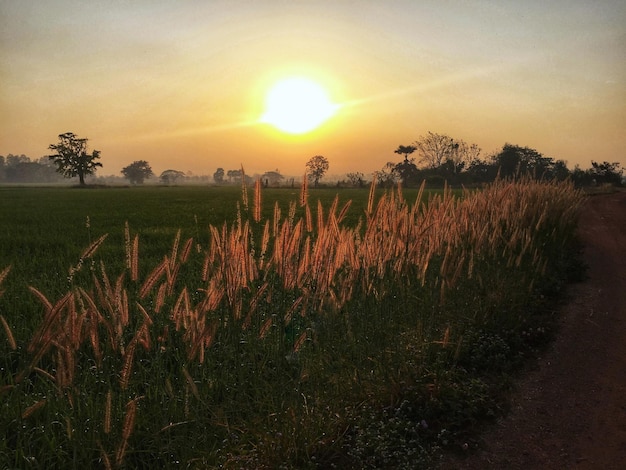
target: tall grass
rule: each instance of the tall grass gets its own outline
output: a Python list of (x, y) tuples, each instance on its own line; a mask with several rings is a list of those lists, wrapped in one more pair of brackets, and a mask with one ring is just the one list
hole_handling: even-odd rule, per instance
[[(28, 339), (16, 341), (9, 321), (1, 317), (5, 339), (0, 339), (0, 396), (2, 404), (0, 460), (10, 466), (133, 468), (174, 466), (248, 468), (315, 467), (340, 462), (373, 467), (387, 463), (372, 458), (373, 449), (359, 449), (358, 415), (364, 406), (398, 406), (408, 394), (432, 405), (443, 393), (439, 377), (473, 351), (468, 340), (476, 330), (504, 328), (517, 331), (525, 327), (524, 309), (572, 241), (580, 195), (569, 183), (499, 181), (483, 190), (456, 196), (449, 190), (426, 197), (422, 187), (414, 201), (405, 201), (401, 186), (376, 199), (373, 187), (360, 224), (345, 224), (351, 203), (310, 204), (306, 183), (285, 213), (276, 202), (269, 214), (262, 209), (262, 184), (255, 185), (252, 205), (246, 191), (234, 222), (209, 226), (207, 242), (176, 233), (168, 251), (154, 265), (142, 265), (143, 240), (126, 225), (122, 264), (97, 255), (107, 235), (92, 240), (69, 270), (69, 289), (51, 299), (35, 286), (28, 287), (42, 310), (41, 320)], [(429, 434), (446, 427), (432, 424)], [(12, 275), (6, 267), (0, 281)]]

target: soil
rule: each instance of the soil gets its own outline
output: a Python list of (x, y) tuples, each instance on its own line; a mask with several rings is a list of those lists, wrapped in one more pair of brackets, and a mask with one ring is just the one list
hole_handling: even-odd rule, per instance
[(464, 455), (448, 458), (441, 468), (465, 470), (488, 469), (568, 469), (585, 470), (626, 469), (626, 192), (588, 196), (583, 206), (579, 222), (579, 234), (584, 246), (584, 260), (588, 267), (587, 279), (569, 288), (567, 301), (563, 309), (560, 328), (554, 343), (542, 353), (535, 368), (524, 375), (512, 398), (511, 412), (481, 436), (478, 451), (468, 450)]

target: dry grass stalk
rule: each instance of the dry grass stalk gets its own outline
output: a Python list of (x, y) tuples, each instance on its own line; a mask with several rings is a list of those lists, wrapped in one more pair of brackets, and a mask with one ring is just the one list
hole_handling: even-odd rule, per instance
[(270, 330), (272, 326), (274, 323), (274, 319), (271, 317), (266, 320), (265, 321), (260, 329), (259, 334), (259, 338), (263, 339), (267, 334)]
[(269, 285), (268, 282), (264, 282), (264, 283), (257, 291), (250, 302), (248, 313), (245, 318), (242, 324), (242, 328), (245, 330), (251, 325), (252, 317), (256, 311), (259, 302), (267, 289)]
[(311, 233), (313, 230), (312, 216), (310, 208), (308, 204), (305, 206), (306, 228), (307, 233)]
[(33, 371), (34, 371), (51, 381), (51, 383), (55, 383), (56, 382), (54, 376), (53, 376), (48, 372), (38, 367), (33, 367)]
[(128, 221), (125, 221), (124, 236), (125, 245), (126, 265), (127, 269), (131, 269), (131, 260), (132, 256), (131, 249), (131, 241), (130, 230)]
[(299, 298), (295, 300), (289, 309), (285, 314), (284, 319), (284, 325), (287, 326), (291, 321), (293, 314), (305, 298), (301, 295)]
[(147, 325), (151, 325), (153, 324), (153, 320), (152, 319), (148, 313), (144, 308), (138, 301), (136, 304), (142, 314)]
[(72, 303), (73, 293), (68, 291), (53, 307), (43, 294), (29, 285), (29, 289), (37, 295), (44, 303), (46, 310), (43, 323), (33, 337), (27, 349), (31, 353), (35, 351), (38, 347), (40, 348), (36, 356), (40, 358), (44, 355), (47, 348), (52, 340), (57, 336), (60, 323), (58, 319), (68, 304)]
[(104, 234), (95, 241), (81, 254), (80, 258), (83, 259), (87, 259), (92, 257), (95, 252), (103, 242), (108, 236), (108, 234)]
[(9, 273), (12, 267), (11, 265), (10, 265), (6, 267), (1, 271), (0, 272), (0, 285), (5, 280)]
[(120, 467), (123, 463), (129, 438), (134, 428), (136, 418), (137, 406), (137, 402), (140, 398), (138, 398), (131, 400), (126, 404), (126, 411), (122, 431), (122, 440), (116, 452), (116, 466)]
[(281, 217), (281, 210), (278, 204), (278, 201), (275, 201), (274, 208), (272, 226), (272, 236), (276, 237), (278, 234), (279, 225)]
[(179, 229), (176, 234), (173, 244), (171, 254), (169, 258), (170, 263), (169, 266), (170, 271), (174, 271), (177, 263), (177, 257), (180, 241), (181, 234), (181, 230)]
[(318, 200), (317, 211), (317, 227), (318, 233), (322, 233), (325, 229), (323, 207), (320, 200)]
[(102, 460), (104, 464), (105, 470), (112, 470), (112, 467), (111, 462), (107, 453), (104, 449), (100, 440), (96, 440), (97, 444), (100, 451), (100, 453)]
[(166, 258), (151, 272), (144, 282), (140, 289), (139, 294), (140, 299), (144, 299), (148, 294), (156, 283), (162, 277), (166, 270), (166, 268), (169, 264), (167, 258)]
[(244, 210), (248, 211), (249, 209), (249, 205), (247, 189), (246, 182), (245, 172), (242, 164), (241, 168), (241, 172), (242, 194), (242, 201), (244, 209)]
[(129, 343), (127, 348), (123, 355), (123, 366), (120, 375), (120, 386), (123, 390), (127, 390), (129, 380), (133, 365), (134, 355), (136, 347), (137, 342), (133, 340)]
[(308, 336), (308, 334), (305, 330), (299, 337), (294, 344), (293, 349), (294, 352), (298, 352), (301, 348), (302, 346), (305, 342)]
[(183, 249), (180, 254), (180, 258), (179, 259), (180, 263), (186, 263), (190, 254), (193, 243), (193, 238), (189, 238), (185, 243)]
[(17, 345), (11, 329), (3, 315), (0, 315), (0, 321), (2, 324), (6, 334), (9, 345), (12, 350), (16, 350), (17, 349)]
[(367, 206), (366, 213), (368, 217), (372, 215), (374, 200), (376, 184), (377, 184), (377, 175), (374, 173), (373, 175), (369, 193)]
[(132, 249), (132, 253), (130, 266), (131, 274), (131, 280), (135, 282), (138, 280), (138, 270), (139, 248), (139, 237), (140, 236), (136, 235), (133, 240)]
[(184, 375), (189, 388), (196, 399), (200, 400), (200, 396), (199, 391), (193, 379), (185, 367), (183, 365), (182, 371)]
[(308, 176), (305, 171), (305, 173), (303, 176), (300, 193), (300, 206), (303, 207), (308, 205)]
[(106, 396), (105, 403), (105, 407), (103, 423), (103, 430), (105, 434), (109, 434), (111, 429), (111, 419), (112, 397), (112, 393), (111, 389), (109, 389)]
[(164, 281), (159, 287), (156, 298), (155, 302), (154, 311), (159, 314), (165, 302), (166, 294), (168, 286)]
[(255, 222), (260, 222), (261, 218), (261, 207), (262, 203), (261, 190), (262, 185), (260, 177), (258, 178), (255, 183), (254, 204), (253, 218)]
[(25, 409), (21, 415), (21, 419), (26, 419), (32, 415), (40, 409), (45, 406), (47, 400), (46, 399), (42, 399)]

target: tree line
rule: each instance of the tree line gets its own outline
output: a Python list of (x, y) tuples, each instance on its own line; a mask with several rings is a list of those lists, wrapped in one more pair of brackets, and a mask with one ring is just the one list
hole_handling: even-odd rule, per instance
[[(609, 184), (622, 186), (624, 171), (618, 162), (601, 162), (591, 161), (591, 167), (585, 170), (577, 166), (571, 171), (564, 160), (555, 160), (532, 148), (506, 143), (501, 150), (483, 157), (481, 149), (476, 145), (442, 134), (429, 132), (408, 145), (400, 145), (392, 152), (403, 158), (398, 161), (388, 161), (374, 176), (381, 187), (389, 187), (400, 182), (406, 187), (418, 186), (424, 181), (431, 187), (440, 187), (446, 184), (454, 186), (466, 186), (479, 185), (499, 178), (513, 178), (523, 175), (541, 179), (571, 180), (579, 186)], [(93, 176), (101, 166), (99, 150), (87, 151), (88, 140), (69, 132), (58, 136), (59, 141), (49, 146), (54, 153), (33, 161), (24, 155), (0, 156), (0, 183), (54, 183), (66, 178), (78, 178), (80, 185), (86, 185), (86, 177)], [(120, 174), (132, 184), (143, 184), (145, 180), (155, 176), (149, 163), (144, 160), (137, 160), (122, 169)], [(321, 155), (316, 155), (307, 161), (305, 167), (309, 181), (317, 186), (330, 167), (328, 159)], [(253, 181), (240, 169), (225, 170), (219, 167), (212, 175), (215, 184), (239, 183), (246, 177), (245, 184)], [(186, 179), (185, 172), (170, 169), (161, 173), (158, 180), (165, 184), (177, 184)], [(346, 180), (336, 183), (344, 186), (363, 187), (369, 183), (362, 172), (349, 172)], [(265, 186), (280, 186), (285, 178), (277, 169), (263, 173), (260, 177)]]
[[(466, 186), (479, 185), (499, 178), (515, 178), (521, 176), (530, 176), (537, 179), (562, 180), (570, 179), (579, 186), (607, 184), (622, 185), (623, 170), (618, 162), (597, 162), (592, 160), (590, 169), (583, 170), (577, 165), (573, 170), (569, 170), (564, 160), (556, 160), (531, 148), (507, 143), (498, 151), (483, 158), (479, 146), (442, 134), (429, 132), (410, 145), (399, 145), (394, 153), (404, 157), (400, 162), (389, 161), (375, 174), (380, 186), (390, 186), (400, 181), (407, 187), (418, 186), (424, 181), (430, 186), (439, 187), (446, 183), (453, 186)], [(354, 180), (354, 174), (348, 174), (349, 179)]]

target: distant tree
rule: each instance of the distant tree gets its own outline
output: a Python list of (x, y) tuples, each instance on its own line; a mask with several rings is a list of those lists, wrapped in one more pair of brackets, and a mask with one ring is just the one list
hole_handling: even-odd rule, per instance
[(514, 177), (520, 175), (526, 175), (530, 174), (536, 178), (547, 178), (551, 177), (554, 162), (552, 158), (543, 156), (540, 152), (531, 148), (506, 143), (501, 150), (494, 158), (494, 162), (500, 171), (500, 176), (505, 177)]
[(162, 183), (167, 184), (174, 184), (180, 180), (185, 178), (185, 172), (169, 169), (162, 172), (159, 178)]
[(313, 181), (316, 188), (319, 181), (325, 174), (329, 168), (329, 164), (328, 159), (320, 155), (318, 155), (313, 157), (306, 163), (307, 173), (309, 180)]
[(7, 158), (6, 159), (6, 165), (10, 167), (12, 166), (16, 166), (22, 163), (29, 163), (31, 162), (30, 158), (23, 154), (18, 156), (19, 155), (8, 154)]
[(224, 169), (222, 168), (217, 168), (217, 169), (213, 175), (213, 178), (216, 184), (222, 184), (224, 181)]
[(397, 164), (393, 162), (387, 162), (383, 168), (379, 171), (375, 172), (375, 176), (377, 181), (377, 184), (381, 187), (387, 188), (391, 187), (398, 182), (401, 178), (397, 170)]
[(621, 185), (622, 177), (624, 170), (620, 168), (620, 164), (617, 162), (610, 163), (606, 161), (600, 164), (592, 160), (592, 168), (588, 170), (588, 173), (593, 180), (598, 184), (610, 184), (618, 186)]
[(551, 177), (556, 180), (561, 181), (565, 180), (571, 177), (572, 175), (567, 166), (566, 162), (563, 160), (558, 160), (554, 162), (551, 173)]
[(144, 180), (154, 175), (151, 168), (147, 161), (143, 160), (138, 160), (140, 161), (135, 161), (122, 169), (121, 173), (129, 180), (131, 184), (143, 184)]
[(96, 161), (100, 158), (100, 151), (94, 150), (91, 154), (87, 153), (87, 138), (79, 139), (74, 133), (68, 132), (59, 135), (59, 144), (50, 144), (49, 149), (57, 153), (48, 156), (57, 166), (57, 171), (65, 177), (70, 178), (78, 176), (80, 185), (85, 186), (85, 176), (95, 173), (97, 167), (102, 167), (102, 164)]
[(469, 162), (466, 172), (470, 183), (483, 183), (494, 180), (497, 173), (497, 169), (496, 165), (486, 160), (483, 160), (479, 158), (475, 158)]
[(347, 177), (350, 182), (351, 185), (355, 187), (362, 187), (365, 185), (364, 174), (360, 172), (352, 172), (347, 174)]
[(237, 169), (233, 170), (229, 170), (225, 173), (228, 178), (229, 182), (232, 182), (234, 178), (234, 180), (241, 180), (242, 173), (241, 169)]
[(404, 155), (405, 162), (409, 162), (408, 156), (417, 150), (417, 147), (411, 145), (409, 146), (400, 145), (394, 152), (394, 153)]
[(479, 159), (481, 149), (475, 144), (468, 144), (462, 140), (451, 140), (451, 144), (450, 153), (447, 157), (444, 163), (448, 172), (454, 175), (458, 174), (468, 167), (472, 161)]

